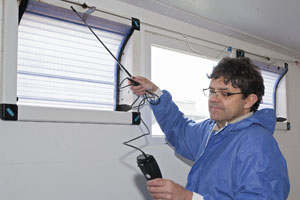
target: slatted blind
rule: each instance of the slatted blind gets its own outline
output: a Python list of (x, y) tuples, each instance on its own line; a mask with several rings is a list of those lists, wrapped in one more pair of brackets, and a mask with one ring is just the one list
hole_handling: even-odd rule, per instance
[(271, 108), (276, 109), (275, 106), (275, 93), (276, 87), (278, 83), (281, 78), (285, 73), (287, 69), (269, 64), (257, 61), (253, 61), (254, 64), (258, 66), (261, 70), (261, 73), (264, 79), (265, 93), (262, 100), (261, 105), (260, 103), (259, 109), (267, 108)]
[(279, 77), (279, 74), (276, 74), (276, 73), (263, 70), (261, 70), (262, 75), (264, 80), (265, 92), (261, 103), (259, 109), (268, 108), (274, 108), (274, 88), (277, 81)]
[[(79, 23), (77, 23), (56, 17), (49, 16), (34, 12), (28, 11), (24, 14), (19, 26), (18, 47), (17, 94), (18, 100), (18, 104), (29, 105), (67, 107), (83, 108), (107, 110), (114, 110), (116, 102), (115, 96), (116, 88), (116, 68), (115, 61), (90, 32), (88, 28)], [(94, 32), (98, 35), (115, 56), (116, 56), (125, 35), (120, 33), (93, 27)], [(57, 10), (49, 9), (50, 15), (57, 15), (52, 12), (62, 12)], [(48, 11), (43, 7), (43, 13)], [(78, 17), (73, 12), (74, 18)]]

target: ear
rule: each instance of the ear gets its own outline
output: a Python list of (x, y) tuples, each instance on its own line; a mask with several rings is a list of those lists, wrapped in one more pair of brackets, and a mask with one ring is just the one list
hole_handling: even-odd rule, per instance
[(256, 103), (258, 99), (257, 95), (253, 94), (250, 94), (245, 100), (244, 110), (245, 109), (249, 109)]

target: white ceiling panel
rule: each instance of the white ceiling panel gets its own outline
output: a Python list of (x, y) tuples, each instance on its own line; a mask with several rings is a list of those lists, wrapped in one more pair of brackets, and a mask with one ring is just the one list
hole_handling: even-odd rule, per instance
[(300, 26), (299, 22), (300, 18), (300, 0), (253, 0), (249, 1), (233, 0), (222, 1), (218, 0), (118, 0), (127, 3), (168, 16), (205, 28), (243, 40), (249, 41), (253, 43), (299, 59), (300, 57)]

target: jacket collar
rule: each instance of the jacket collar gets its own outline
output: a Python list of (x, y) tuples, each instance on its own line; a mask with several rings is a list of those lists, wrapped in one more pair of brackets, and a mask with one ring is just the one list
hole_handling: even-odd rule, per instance
[(274, 133), (276, 122), (276, 115), (274, 109), (270, 109), (266, 108), (266, 109), (257, 110), (256, 112), (252, 112), (237, 118), (228, 123), (228, 121), (222, 129), (218, 129), (220, 128), (215, 124), (213, 128), (213, 131), (219, 132), (221, 130), (227, 127), (231, 127), (230, 130), (239, 130), (247, 128), (252, 124), (256, 124), (263, 127), (269, 131), (272, 135)]
[[(250, 113), (247, 113), (244, 115), (236, 118), (228, 122), (226, 122), (225, 126), (223, 127), (225, 127), (229, 124), (233, 124), (243, 120), (253, 115), (253, 112), (248, 112)], [(216, 124), (218, 123), (216, 123), (213, 128), (214, 129), (212, 130), (217, 132), (221, 130), (223, 128), (221, 128)]]

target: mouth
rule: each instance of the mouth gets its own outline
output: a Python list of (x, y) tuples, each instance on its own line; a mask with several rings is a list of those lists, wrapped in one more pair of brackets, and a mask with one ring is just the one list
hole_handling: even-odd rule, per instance
[(222, 109), (222, 106), (221, 105), (217, 105), (211, 104), (210, 103), (209, 108), (218, 109)]
[(209, 106), (209, 110), (223, 110), (223, 108), (218, 106)]

